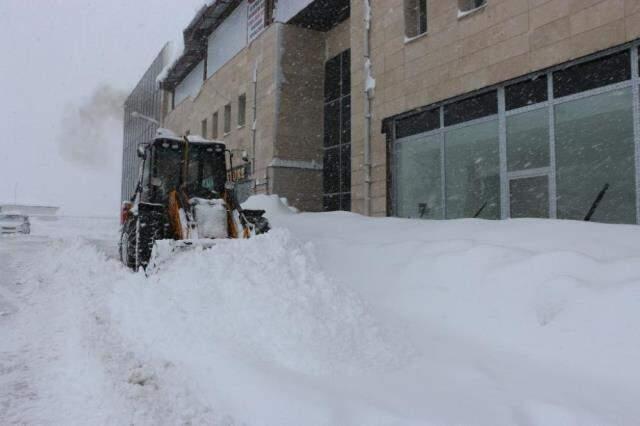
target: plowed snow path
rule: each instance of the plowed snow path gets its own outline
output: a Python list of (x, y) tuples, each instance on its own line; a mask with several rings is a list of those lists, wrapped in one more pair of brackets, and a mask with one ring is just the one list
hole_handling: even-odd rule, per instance
[(70, 288), (53, 287), (48, 277), (30, 275), (35, 264), (47, 261), (42, 256), (51, 256), (52, 241), (35, 237), (17, 237), (0, 241), (0, 303), (5, 313), (0, 319), (2, 338), (0, 345), (0, 416), (3, 424), (61, 424), (65, 422), (90, 424), (103, 423), (106, 414), (113, 410), (109, 399), (112, 394), (101, 391), (100, 369), (89, 354), (89, 349), (81, 329), (86, 322), (82, 315), (84, 301), (80, 293)]

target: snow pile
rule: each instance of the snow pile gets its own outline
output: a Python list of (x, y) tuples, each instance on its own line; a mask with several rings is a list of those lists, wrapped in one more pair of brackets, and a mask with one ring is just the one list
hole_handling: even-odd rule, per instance
[[(572, 222), (521, 220), (497, 222), (470, 220), (440, 222), (365, 218), (349, 213), (295, 214), (276, 196), (252, 197), (244, 207), (266, 209), (274, 231), (250, 240), (222, 240), (210, 250), (177, 254), (150, 277), (128, 271), (97, 249), (95, 242), (63, 238), (33, 251), (39, 237), (0, 241), (1, 254), (23, 253), (20, 257), (0, 265), (0, 301), (11, 307), (1, 319), (0, 353), (27, 360), (17, 384), (30, 383), (25, 409), (9, 403), (11, 416), (0, 415), (0, 423), (104, 424), (391, 425), (463, 424), (484, 425), (634, 425), (640, 417), (640, 369), (636, 368), (640, 353), (640, 229), (636, 227)], [(21, 275), (20, 297), (9, 297), (3, 277)], [(6, 386), (0, 369), (0, 407), (7, 406), (1, 389)], [(28, 263), (27, 272), (17, 274), (17, 268)]]
[(184, 42), (183, 35), (179, 34), (174, 40), (167, 43), (163, 49), (162, 53), (164, 66), (160, 73), (156, 77), (156, 83), (159, 85), (166, 79), (169, 73), (184, 53)]
[(289, 206), (287, 198), (281, 198), (276, 195), (253, 195), (246, 200), (242, 205), (243, 208), (249, 210), (265, 210), (265, 216), (270, 219), (284, 215), (289, 215), (297, 213), (299, 212), (296, 208)]
[[(247, 357), (252, 362), (261, 362), (307, 374), (350, 374), (374, 368), (384, 368), (393, 364), (394, 359), (377, 326), (362, 303), (352, 292), (329, 281), (318, 267), (309, 248), (296, 243), (287, 231), (275, 230), (267, 235), (257, 237), (253, 241), (229, 240), (221, 241), (210, 250), (177, 254), (142, 286), (131, 286), (121, 291), (112, 307), (131, 341), (154, 346), (161, 356), (172, 359), (176, 346), (193, 353), (200, 343), (209, 342), (200, 348), (204, 359), (214, 350), (228, 348)], [(186, 330), (198, 331), (185, 334)], [(148, 324), (156, 324), (151, 330)]]

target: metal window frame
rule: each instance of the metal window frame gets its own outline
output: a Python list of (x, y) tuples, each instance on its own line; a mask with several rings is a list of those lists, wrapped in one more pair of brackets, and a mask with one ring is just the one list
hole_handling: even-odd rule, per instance
[[(541, 72), (536, 72), (499, 84), (441, 102), (436, 107), (440, 112), (440, 128), (402, 138), (396, 139), (396, 121), (405, 117), (404, 113), (393, 120), (391, 159), (392, 213), (397, 214), (398, 173), (397, 152), (402, 143), (428, 137), (438, 135), (440, 140), (443, 211), (443, 218), (447, 218), (446, 185), (446, 145), (445, 136), (446, 132), (498, 119), (499, 139), (500, 182), (500, 219), (508, 219), (510, 215), (510, 199), (509, 188), (511, 180), (532, 177), (549, 176), (549, 217), (557, 220), (557, 166), (556, 155), (555, 112), (556, 106), (566, 103), (624, 89), (632, 88), (633, 123), (635, 156), (636, 224), (640, 224), (640, 72), (639, 59), (640, 39), (636, 41), (609, 49), (560, 65), (555, 66)], [(507, 161), (507, 119), (512, 116), (545, 108), (548, 110), (549, 141), (549, 167), (509, 172)], [(613, 54), (630, 49), (631, 71), (631, 78), (627, 81), (616, 83), (558, 98), (554, 97), (553, 72)], [(498, 113), (482, 118), (444, 127), (444, 106), (468, 97), (472, 97), (496, 89), (498, 96)], [(529, 79), (536, 75), (540, 78), (547, 78), (547, 101), (507, 111), (505, 103), (505, 87)]]
[[(338, 180), (339, 188), (342, 188), (342, 164), (343, 160), (342, 151), (342, 147), (352, 145), (351, 136), (348, 143), (343, 143), (342, 138), (343, 116), (342, 112), (343, 102), (346, 98), (352, 96), (351, 84), (348, 92), (344, 92), (342, 84), (343, 79), (344, 65), (343, 55), (351, 49), (347, 49), (326, 60), (324, 64), (326, 73), (326, 64), (330, 61), (338, 57), (340, 58), (339, 74), (338, 78), (339, 94), (337, 97), (330, 100), (323, 100), (323, 114), (326, 114), (326, 107), (331, 104), (337, 103), (338, 107), (338, 116), (339, 142), (335, 145), (326, 147), (323, 140), (323, 158), (326, 151), (333, 149), (338, 149), (338, 170), (340, 175)], [(324, 211), (324, 198), (337, 196), (340, 197), (338, 203), (339, 207), (339, 211), (343, 211), (347, 207), (342, 205), (342, 197), (346, 195), (352, 196), (351, 185), (349, 192), (324, 193), (324, 183), (323, 186), (322, 196), (323, 204)], [(352, 155), (349, 155), (349, 163), (352, 159)], [(351, 206), (354, 204), (351, 199)], [(323, 132), (323, 138), (326, 136)]]

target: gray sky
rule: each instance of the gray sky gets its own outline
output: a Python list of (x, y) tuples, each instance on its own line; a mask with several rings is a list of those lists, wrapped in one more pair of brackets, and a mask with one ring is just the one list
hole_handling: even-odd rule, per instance
[(0, 0), (0, 77), (3, 89), (0, 105), (0, 202), (12, 202), (17, 183), (17, 202), (62, 205), (64, 214), (95, 215), (118, 215), (120, 199), (121, 123), (119, 117), (107, 118), (96, 126), (105, 139), (97, 142), (95, 136), (87, 138), (88, 147), (101, 161), (87, 162), (73, 161), (66, 157), (60, 143), (63, 119), (94, 97), (98, 89), (108, 87), (115, 92), (130, 92), (165, 42), (176, 38), (205, 0)]

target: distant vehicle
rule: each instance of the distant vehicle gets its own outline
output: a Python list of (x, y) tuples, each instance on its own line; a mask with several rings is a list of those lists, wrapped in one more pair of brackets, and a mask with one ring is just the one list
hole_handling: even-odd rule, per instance
[(0, 214), (0, 234), (30, 234), (30, 224), (29, 217), (25, 215), (19, 214)]

